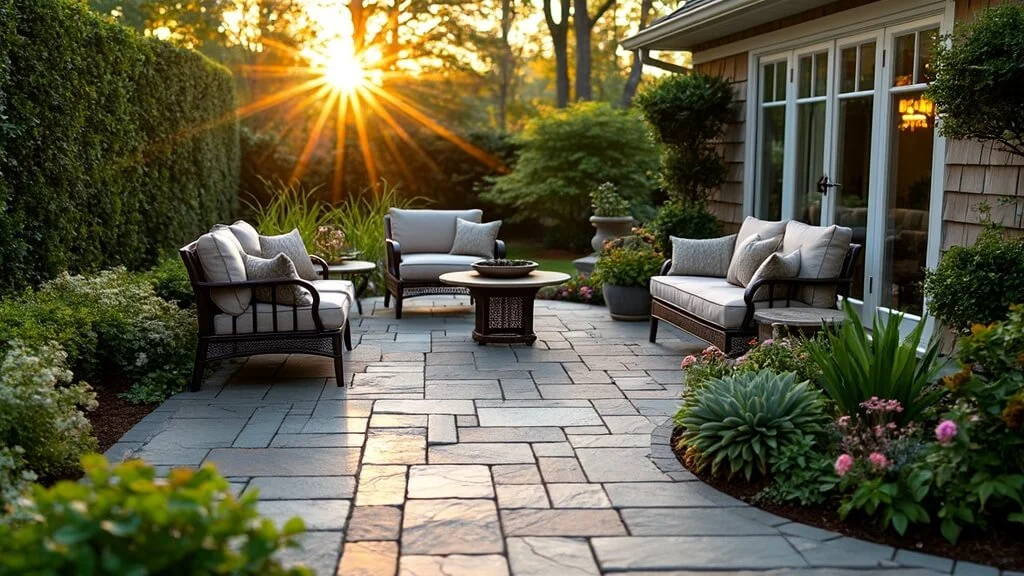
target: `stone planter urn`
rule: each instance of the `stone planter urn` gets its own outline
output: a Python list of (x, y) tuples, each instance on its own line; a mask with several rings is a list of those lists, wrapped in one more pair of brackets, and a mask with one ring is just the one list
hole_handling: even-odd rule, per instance
[(591, 242), (591, 246), (595, 252), (600, 252), (604, 243), (610, 240), (629, 235), (632, 229), (634, 221), (631, 216), (591, 216), (590, 221), (596, 229), (596, 233)]
[(649, 287), (645, 286), (618, 286), (605, 283), (602, 288), (605, 301), (611, 316), (614, 320), (631, 321), (641, 321), (650, 317), (651, 299)]

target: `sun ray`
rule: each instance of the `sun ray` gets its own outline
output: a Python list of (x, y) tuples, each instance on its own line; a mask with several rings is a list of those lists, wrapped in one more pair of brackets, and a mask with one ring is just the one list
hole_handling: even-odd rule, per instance
[(332, 91), (320, 114), (309, 137), (293, 172), (291, 180), (296, 182), (300, 181), (301, 176), (313, 153), (328, 119), (333, 109), (334, 99), (338, 97), (339, 93)]
[(360, 103), (360, 96), (364, 94), (364, 90), (358, 89), (352, 93), (352, 106), (354, 121), (358, 137), (359, 144), (367, 170), (369, 182), (372, 189), (376, 192), (378, 188), (377, 168), (373, 156), (365, 126), (365, 120)]
[[(392, 135), (386, 130), (377, 130), (382, 137), (386, 146), (399, 170), (411, 189), (415, 192), (418, 188), (417, 182), (412, 174), (404, 158), (401, 154), (396, 144)], [(369, 103), (369, 98), (365, 100)]]
[(334, 168), (332, 184), (332, 203), (336, 204), (340, 202), (343, 183), (346, 142), (347, 118), (349, 95), (342, 93), (339, 99), (336, 127), (336, 135)]
[(284, 102), (298, 95), (324, 85), (327, 81), (322, 78), (315, 78), (267, 96), (237, 109), (236, 113), (240, 119), (272, 107)]
[(412, 137), (373, 96), (366, 98), (367, 105), (394, 130), (403, 141), (407, 144), (436, 172), (441, 170), (433, 160)]

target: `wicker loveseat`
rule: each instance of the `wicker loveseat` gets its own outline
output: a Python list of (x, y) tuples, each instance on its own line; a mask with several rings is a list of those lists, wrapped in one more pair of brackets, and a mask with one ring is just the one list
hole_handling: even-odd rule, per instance
[(780, 253), (800, 252), (799, 274), (795, 277), (762, 277), (745, 286), (732, 284), (723, 276), (670, 275), (672, 260), (665, 261), (660, 275), (652, 278), (650, 285), (652, 299), (650, 327), (650, 342), (656, 342), (659, 321), (664, 321), (711, 343), (733, 356), (743, 353), (749, 346), (748, 341), (758, 333), (753, 314), (759, 308), (784, 306), (830, 308), (836, 308), (836, 296), (848, 296), (855, 263), (862, 245), (851, 243), (852, 230), (839, 226), (821, 227), (795, 222), (770, 222), (747, 217), (731, 246), (740, 246), (746, 238), (756, 234), (766, 237), (776, 237), (781, 234)]
[[(393, 297), (395, 304), (395, 315), (399, 320), (402, 316), (403, 299), (417, 296), (445, 294), (468, 294), (468, 289), (441, 284), (438, 278), (444, 273), (470, 270), (473, 263), (481, 260), (481, 256), (469, 256), (450, 253), (455, 241), (457, 220), (461, 219), (476, 223), (481, 223), (483, 213), (480, 209), (464, 210), (408, 210), (392, 208), (384, 219), (387, 263), (385, 272), (386, 290), (384, 301), (385, 308), (389, 306)], [(505, 258), (505, 243), (496, 239), (493, 252), (493, 258)]]
[[(219, 253), (203, 252), (200, 247), (201, 238), (181, 248), (179, 252), (187, 270), (196, 299), (199, 334), (194, 368), (190, 391), (200, 390), (206, 362), (219, 359), (266, 354), (310, 354), (333, 358), (337, 386), (344, 386), (342, 345), (352, 350), (349, 312), (356, 295), (352, 283), (344, 280), (312, 280), (284, 278), (268, 280), (250, 280), (238, 276), (237, 268), (243, 256), (234, 250), (249, 254), (259, 246), (256, 231), (242, 221), (230, 227), (219, 226), (206, 236), (220, 235)], [(295, 306), (278, 303), (277, 288), (289, 285), (300, 286), (309, 292), (313, 303), (305, 306)], [(204, 257), (233, 268), (232, 279), (210, 278), (210, 262), (204, 267)], [(251, 248), (252, 243), (235, 243), (225, 240), (232, 234), (232, 230), (257, 237), (256, 248)], [(312, 254), (309, 259), (322, 277), (327, 277), (327, 262)], [(270, 301), (257, 301), (252, 291), (259, 288), (269, 288)]]

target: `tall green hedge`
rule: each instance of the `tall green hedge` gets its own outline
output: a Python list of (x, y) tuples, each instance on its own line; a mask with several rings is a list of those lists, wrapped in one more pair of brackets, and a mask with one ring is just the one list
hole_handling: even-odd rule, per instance
[(0, 0), (0, 292), (38, 283), (66, 270), (82, 272), (120, 264), (135, 269), (153, 265), (160, 253), (183, 244), (215, 222), (229, 218), (235, 207), (239, 176), (239, 147), (233, 83), (230, 72), (197, 53), (140, 35), (92, 12), (79, 0)]

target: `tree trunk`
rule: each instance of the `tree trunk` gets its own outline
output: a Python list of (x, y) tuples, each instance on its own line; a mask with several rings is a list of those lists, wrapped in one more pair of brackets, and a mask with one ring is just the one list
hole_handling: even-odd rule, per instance
[(501, 25), (501, 54), (499, 62), (500, 85), (499, 90), (498, 117), (499, 129), (504, 133), (507, 129), (507, 113), (512, 77), (513, 56), (509, 40), (510, 29), (514, 18), (512, 0), (502, 0)]
[[(620, 102), (622, 107), (629, 107), (637, 91), (641, 79), (643, 66), (639, 50), (634, 52), (633, 59), (628, 77), (623, 92)], [(653, 4), (653, 0), (642, 0), (638, 32), (644, 30), (647, 26), (651, 9)]]
[(590, 18), (586, 0), (574, 0), (574, 15), (573, 20), (576, 46), (575, 77), (576, 101), (588, 101), (593, 99), (591, 77), (592, 67), (591, 60), (593, 23)]
[(552, 43), (555, 54), (556, 72), (556, 107), (561, 108), (568, 106), (569, 96), (568, 50), (568, 21), (570, 10), (570, 0), (560, 0), (561, 18), (560, 22), (553, 20), (551, 0), (544, 0), (544, 9), (545, 19), (552, 37)]

